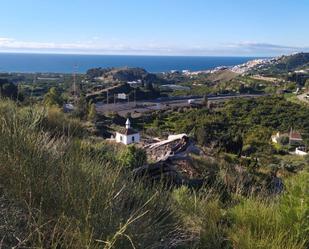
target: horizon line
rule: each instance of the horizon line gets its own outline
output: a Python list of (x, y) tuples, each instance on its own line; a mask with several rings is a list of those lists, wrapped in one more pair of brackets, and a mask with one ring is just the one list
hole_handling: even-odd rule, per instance
[[(88, 56), (86, 55), (99, 56), (126, 56), (147, 57), (149, 56), (154, 57), (231, 57), (252, 58), (268, 58), (277, 57), (285, 55), (289, 55), (290, 54), (272, 55), (267, 55), (263, 56), (261, 55), (193, 55), (187, 54), (189, 55), (177, 54), (129, 54), (123, 53), (125, 54), (120, 54), (114, 53), (116, 54), (98, 53), (94, 53), (72, 52), (56, 52), (48, 51), (44, 52), (38, 51), (1, 51), (0, 49), (0, 54), (25, 54), (46, 55), (83, 55)], [(303, 52), (298, 52), (301, 53)]]

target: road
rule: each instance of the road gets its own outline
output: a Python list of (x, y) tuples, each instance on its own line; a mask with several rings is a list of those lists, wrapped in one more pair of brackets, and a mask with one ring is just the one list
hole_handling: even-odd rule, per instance
[[(183, 107), (190, 106), (189, 99), (193, 103), (198, 103), (196, 104), (202, 103), (203, 99), (202, 97), (194, 96), (192, 97), (180, 97), (160, 98), (155, 100), (139, 101), (127, 103), (106, 104), (100, 103), (96, 103), (96, 109), (98, 113), (105, 114), (113, 112), (117, 112), (120, 116), (126, 116), (127, 113), (136, 114), (140, 114), (151, 111), (172, 109), (174, 107)], [(236, 98), (254, 98), (258, 97), (267, 96), (266, 94), (244, 94), (240, 95), (226, 95), (208, 96), (208, 101), (211, 102), (225, 101), (226, 100)]]

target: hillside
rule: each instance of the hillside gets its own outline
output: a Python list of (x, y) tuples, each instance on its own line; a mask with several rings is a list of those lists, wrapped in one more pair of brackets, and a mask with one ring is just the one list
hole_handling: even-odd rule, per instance
[(250, 72), (257, 72), (271, 74), (281, 74), (290, 72), (294, 72), (294, 71), (306, 68), (309, 68), (309, 53), (297, 53), (290, 55), (286, 56), (282, 56), (271, 60), (271, 62), (261, 66), (253, 68)]
[(238, 74), (233, 72), (227, 69), (225, 70), (221, 70), (208, 75), (207, 78), (210, 81), (215, 82), (230, 81), (240, 75)]
[(293, 71), (307, 66), (309, 67), (309, 53), (298, 53), (288, 56), (284, 56), (280, 58), (274, 66), (279, 70)]
[(114, 101), (116, 94), (121, 93), (122, 93), (126, 94), (129, 99), (132, 100), (153, 99), (157, 98), (161, 96), (160, 92), (155, 89), (152, 87), (142, 87), (134, 88), (132, 87), (128, 84), (118, 84), (104, 89), (92, 92), (86, 95), (86, 99), (89, 101), (91, 100), (96, 103), (96, 102), (101, 101), (106, 102), (107, 100), (107, 92), (109, 100), (108, 98), (109, 103), (115, 102)]
[(165, 81), (154, 74), (148, 72), (144, 69), (140, 68), (131, 68), (126, 67), (122, 68), (99, 68), (89, 69), (86, 74), (87, 75), (89, 79), (94, 80), (113, 82), (121, 82), (136, 81), (141, 80), (143, 83), (148, 84), (146, 83), (157, 84), (164, 83)]
[[(156, 249), (161, 248), (177, 249), (190, 248), (247, 249), (256, 247), (274, 249), (308, 249), (308, 194), (307, 173), (308, 160), (289, 155), (281, 156), (269, 142), (269, 127), (286, 130), (295, 122), (300, 130), (308, 128), (307, 110), (295, 104), (291, 104), (282, 99), (265, 99), (259, 100), (234, 100), (223, 106), (222, 112), (205, 109), (184, 111), (176, 110), (172, 113), (156, 113), (154, 117), (144, 117), (132, 120), (133, 125), (142, 125), (146, 132), (156, 129), (164, 131), (185, 131), (192, 134), (190, 139), (184, 137), (175, 144), (162, 142), (151, 145), (147, 153), (139, 146), (125, 146), (104, 140), (85, 130), (84, 121), (53, 107), (43, 108), (39, 105), (22, 105), (6, 100), (0, 100), (0, 205), (0, 233), (2, 248), (51, 248)], [(241, 128), (245, 136), (242, 143), (241, 133), (237, 133)], [(155, 163), (154, 158), (168, 158)], [(238, 157), (243, 151), (246, 157)], [(282, 193), (282, 183), (285, 187)]]

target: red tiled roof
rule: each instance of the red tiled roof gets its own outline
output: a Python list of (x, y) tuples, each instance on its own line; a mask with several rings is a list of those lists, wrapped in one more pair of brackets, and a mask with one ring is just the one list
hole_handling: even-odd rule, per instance
[(298, 132), (291, 132), (290, 135), (290, 139), (295, 140), (302, 140), (302, 137), (300, 133)]

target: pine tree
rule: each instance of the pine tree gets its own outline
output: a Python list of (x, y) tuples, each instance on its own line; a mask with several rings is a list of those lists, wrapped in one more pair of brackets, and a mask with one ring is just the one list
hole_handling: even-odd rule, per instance
[(46, 105), (50, 107), (52, 106), (56, 106), (60, 107), (63, 103), (63, 100), (60, 94), (55, 87), (51, 87), (48, 92), (45, 94), (43, 102)]

